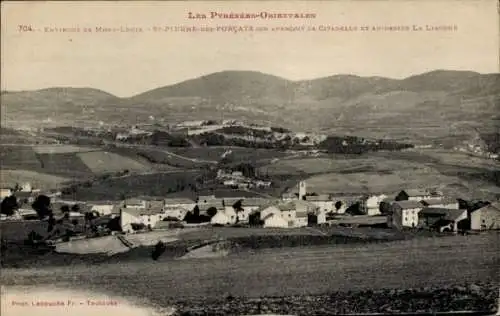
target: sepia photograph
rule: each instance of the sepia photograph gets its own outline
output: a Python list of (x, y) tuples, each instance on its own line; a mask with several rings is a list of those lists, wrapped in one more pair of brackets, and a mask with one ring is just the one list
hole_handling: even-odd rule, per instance
[(56, 315), (198, 316), (288, 315), (298, 316), (327, 315), (455, 315), (500, 316), (500, 6), (498, 0), (374, 0), (326, 1), (1, 1), (0, 222), (1, 316)]

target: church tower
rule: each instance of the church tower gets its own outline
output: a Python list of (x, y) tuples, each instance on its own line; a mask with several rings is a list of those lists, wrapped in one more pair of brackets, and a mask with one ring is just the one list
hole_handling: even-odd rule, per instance
[(299, 200), (303, 200), (306, 195), (306, 182), (304, 181), (300, 181), (298, 185)]

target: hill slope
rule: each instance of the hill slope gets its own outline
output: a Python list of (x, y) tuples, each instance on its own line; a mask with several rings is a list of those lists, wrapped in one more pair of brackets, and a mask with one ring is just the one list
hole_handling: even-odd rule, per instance
[[(324, 129), (345, 133), (354, 132), (365, 134), (376, 133), (413, 137), (409, 129), (422, 135), (439, 136), (452, 134), (450, 127), (465, 125), (482, 128), (485, 132), (494, 130), (498, 125), (498, 106), (500, 99), (500, 74), (480, 74), (475, 72), (438, 70), (399, 80), (379, 77), (362, 77), (350, 75), (338, 75), (311, 80), (291, 81), (282, 78), (253, 71), (223, 71), (148, 91), (130, 98), (121, 99), (95, 89), (57, 88), (34, 91), (2, 93), (2, 102), (8, 123), (35, 120), (40, 124), (40, 118), (49, 118), (58, 124), (100, 120), (108, 122), (132, 124), (154, 118), (162, 118), (166, 121), (205, 119), (239, 119), (305, 130)], [(429, 133), (420, 131), (432, 129)]]

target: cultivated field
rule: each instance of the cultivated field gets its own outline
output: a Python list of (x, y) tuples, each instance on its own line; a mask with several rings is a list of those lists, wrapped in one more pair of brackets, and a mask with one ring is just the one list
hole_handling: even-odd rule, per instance
[(180, 172), (168, 172), (149, 174), (133, 175), (124, 177), (108, 179), (94, 182), (88, 186), (82, 186), (78, 187), (76, 193), (70, 195), (72, 199), (87, 201), (112, 200), (120, 200), (126, 197), (145, 196), (166, 196), (170, 193), (180, 191), (189, 190), (189, 184), (194, 185), (197, 172), (182, 171)]
[(172, 149), (176, 154), (187, 157), (197, 159), (218, 161), (221, 159), (221, 155), (227, 151), (233, 152), (228, 156), (231, 160), (238, 161), (255, 161), (286, 157), (287, 153), (281, 151), (269, 149), (263, 149), (235, 147), (199, 147), (197, 148), (178, 148)]
[(45, 172), (51, 174), (60, 175), (90, 175), (94, 172), (88, 166), (77, 154), (73, 153), (66, 153), (48, 154), (37, 154), (38, 158), (41, 163), (41, 169)]
[(225, 258), (207, 259), (198, 259), (175, 261), (145, 261), (123, 264), (118, 263), (89, 266), (78, 266), (36, 269), (5, 269), (1, 276), (2, 284), (9, 285), (51, 284), (105, 290), (122, 295), (141, 297), (164, 306), (173, 301), (191, 297), (221, 298), (228, 295), (251, 297), (315, 294), (339, 290), (343, 291), (361, 289), (402, 288), (443, 285), (497, 280), (500, 261), (497, 248), (498, 234), (492, 233), (476, 236), (457, 236), (441, 238), (429, 238), (377, 244), (359, 244), (273, 249), (239, 253)]
[(153, 169), (148, 165), (143, 164), (135, 160), (122, 156), (112, 153), (104, 151), (98, 151), (94, 152), (77, 153), (77, 156), (95, 173), (99, 173), (116, 172), (126, 170), (138, 172), (147, 172)]
[(2, 187), (12, 187), (18, 184), (29, 183), (36, 188), (58, 188), (62, 187), (64, 183), (68, 182), (75, 179), (73, 178), (57, 176), (47, 174), (33, 171), (16, 169), (17, 170), (8, 169), (4, 169), (0, 169), (0, 182)]
[(89, 152), (94, 151), (98, 151), (99, 149), (98, 148), (90, 147), (77, 146), (64, 144), (60, 145), (59, 144), (57, 145), (39, 145), (33, 146), (33, 150), (37, 153), (42, 154), (49, 154), (68, 153)]
[(390, 193), (398, 191), (402, 188), (416, 188), (421, 187), (441, 189), (447, 195), (468, 199), (473, 198), (494, 199), (500, 196), (500, 189), (495, 171), (500, 170), (497, 162), (490, 159), (478, 158), (472, 158), (467, 154), (453, 152), (448, 155), (446, 151), (440, 150), (428, 150), (424, 151), (400, 152), (383, 152), (371, 153), (359, 156), (334, 155), (329, 158), (311, 158), (282, 160), (260, 168), (260, 172), (272, 176), (299, 175), (303, 178), (307, 178), (308, 190), (318, 193)]
[(29, 146), (8, 146), (0, 145), (0, 165), (4, 168), (14, 168), (31, 170), (34, 169), (40, 169), (41, 165), (40, 161), (39, 161), (35, 151)]

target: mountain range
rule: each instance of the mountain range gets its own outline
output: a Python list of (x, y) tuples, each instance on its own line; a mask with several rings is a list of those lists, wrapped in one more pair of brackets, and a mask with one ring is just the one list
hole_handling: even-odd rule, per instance
[(100, 90), (88, 88), (50, 88), (34, 91), (2, 92), (1, 100), (3, 120), (8, 126), (18, 124), (35, 125), (43, 122), (60, 125), (90, 125), (99, 121), (118, 124), (132, 124), (154, 120), (169, 122), (204, 119), (236, 119), (306, 131), (325, 131), (372, 136), (388, 135), (392, 137), (413, 138), (440, 137), (477, 128), (484, 130), (498, 130), (500, 115), (500, 74), (484, 74), (468, 71), (437, 70), (403, 79), (394, 79), (379, 77), (363, 77), (351, 75), (336, 75), (312, 80), (292, 81), (280, 77), (252, 71), (224, 71), (147, 91), (129, 98), (120, 98)]

